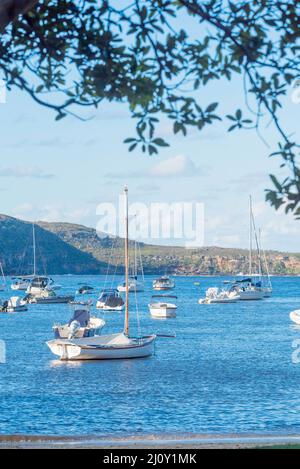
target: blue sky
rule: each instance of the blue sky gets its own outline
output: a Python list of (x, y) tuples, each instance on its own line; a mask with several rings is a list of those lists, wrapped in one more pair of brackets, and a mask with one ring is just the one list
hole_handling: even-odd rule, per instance
[[(158, 156), (146, 156), (139, 152), (128, 153), (123, 141), (126, 137), (134, 136), (134, 124), (129, 115), (126, 104), (104, 104), (97, 110), (84, 111), (94, 119), (84, 122), (72, 117), (56, 122), (51, 111), (36, 104), (25, 94), (15, 90), (8, 93), (6, 104), (0, 104), (1, 133), (0, 188), (1, 203), (0, 212), (28, 220), (64, 221), (80, 223), (95, 227), (97, 222), (96, 207), (98, 203), (116, 200), (125, 183), (129, 184), (131, 201), (153, 202), (196, 201), (205, 203), (205, 245), (217, 245), (227, 247), (248, 247), (248, 196), (252, 193), (257, 224), (262, 228), (262, 240), (265, 248), (300, 252), (300, 222), (285, 214), (276, 212), (264, 202), (264, 189), (270, 186), (268, 174), (272, 172), (279, 175), (279, 160), (267, 156), (271, 152), (253, 131), (238, 131), (227, 134), (228, 123), (217, 123), (201, 132), (191, 131), (187, 137), (172, 136), (171, 124), (164, 120), (159, 125), (158, 134), (169, 141), (170, 147), (161, 150)], [(241, 82), (236, 80), (232, 82), (218, 82), (198, 92), (199, 103), (203, 106), (215, 101), (220, 101), (220, 111), (224, 114), (234, 112), (238, 107), (245, 109)], [(289, 132), (299, 133), (299, 118), (300, 106), (293, 103), (288, 95), (284, 100), (281, 118)], [(277, 135), (272, 125), (262, 129), (262, 133), (272, 148), (276, 149)]]

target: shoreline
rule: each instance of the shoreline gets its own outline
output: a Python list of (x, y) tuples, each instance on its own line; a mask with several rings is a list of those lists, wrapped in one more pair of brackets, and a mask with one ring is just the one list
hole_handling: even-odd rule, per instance
[(70, 437), (66, 436), (28, 435), (0, 435), (0, 449), (103, 449), (192, 449), (237, 449), (281, 446), (279, 447), (300, 446), (300, 435), (296, 434), (292, 435), (286, 435), (238, 434), (208, 435), (200, 434), (198, 435), (146, 435), (114, 437), (110, 435), (101, 437), (91, 436), (78, 436)]

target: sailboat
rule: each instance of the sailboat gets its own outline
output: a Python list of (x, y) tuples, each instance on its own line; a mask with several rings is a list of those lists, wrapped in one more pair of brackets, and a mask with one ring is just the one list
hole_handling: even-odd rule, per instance
[(5, 291), (7, 286), (6, 281), (6, 280), (3, 269), (2, 263), (0, 261), (0, 272), (2, 279), (2, 283), (0, 283), (0, 291)]
[[(259, 262), (259, 266), (261, 266), (261, 260), (255, 224), (253, 213), (252, 202), (252, 198), (250, 195), (249, 202), (250, 219), (249, 234), (249, 273), (247, 277), (236, 281), (231, 288), (230, 292), (234, 291), (240, 296), (240, 300), (259, 300), (263, 299), (264, 295), (261, 282), (261, 278), (260, 274), (258, 275), (253, 272), (253, 229), (255, 236)], [(255, 280), (253, 279), (259, 276), (259, 280)]]
[(113, 334), (80, 339), (64, 340), (58, 339), (46, 342), (51, 351), (62, 360), (96, 360), (115, 359), (138, 358), (151, 356), (153, 354), (156, 335), (133, 337), (130, 334), (129, 321), (129, 258), (128, 225), (128, 190), (126, 186), (124, 191), (125, 201), (125, 273), (126, 293), (124, 323), (124, 327), (123, 331)]
[[(144, 275), (143, 271), (142, 260), (140, 251), (140, 247), (137, 242), (136, 240), (135, 243), (134, 259), (135, 259), (134, 265), (133, 272), (131, 276), (129, 276), (129, 286), (128, 284), (129, 292), (135, 293), (144, 291)], [(139, 255), (141, 264), (142, 276), (142, 280), (139, 280), (138, 275), (138, 269), (137, 252), (139, 248)], [(126, 292), (126, 282), (122, 283), (124, 284), (118, 285), (117, 290), (121, 293)]]
[(261, 230), (259, 230), (259, 241), (260, 251), (262, 259), (261, 265), (262, 283), (262, 288), (264, 293), (264, 297), (267, 298), (271, 297), (272, 295), (273, 290), (269, 271), (269, 267), (267, 259), (265, 249), (264, 251), (261, 247)]

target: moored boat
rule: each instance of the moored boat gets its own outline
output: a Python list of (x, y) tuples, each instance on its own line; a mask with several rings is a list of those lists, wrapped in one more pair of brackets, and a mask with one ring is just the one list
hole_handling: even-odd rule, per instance
[(215, 287), (210, 287), (206, 292), (206, 297), (202, 299), (199, 300), (199, 304), (210, 304), (225, 303), (223, 304), (230, 303), (235, 303), (240, 300), (240, 295), (235, 291), (228, 291), (223, 289), (219, 290), (219, 288)]
[(53, 328), (55, 336), (55, 339), (69, 339), (91, 337), (95, 336), (100, 334), (102, 329), (105, 325), (105, 321), (102, 319), (97, 317), (91, 316), (90, 312), (91, 302), (86, 303), (80, 302), (75, 302), (71, 304), (73, 310), (73, 314), (71, 318), (68, 323), (63, 325), (59, 324), (55, 324)]
[(175, 286), (175, 282), (168, 276), (163, 276), (159, 278), (154, 280), (153, 283), (153, 289), (156, 290), (162, 290), (160, 291), (166, 290), (170, 290), (174, 288)]
[(7, 300), (2, 301), (0, 305), (0, 312), (11, 313), (18, 312), (27, 311), (27, 307), (26, 302), (24, 302), (21, 298), (17, 296), (13, 296)]
[(129, 335), (129, 292), (128, 287), (129, 283), (128, 274), (129, 259), (128, 254), (128, 190), (126, 186), (125, 191), (125, 225), (126, 229), (125, 244), (125, 270), (126, 292), (124, 326), (124, 330), (119, 333), (80, 339), (64, 340), (61, 339), (47, 342), (48, 347), (55, 355), (59, 356), (61, 360), (96, 360), (138, 358), (147, 357), (153, 354), (156, 335), (133, 337)]
[(117, 290), (118, 289), (104, 289), (102, 290), (96, 304), (97, 309), (101, 309), (107, 311), (121, 311), (124, 309), (125, 303), (123, 299)]
[[(148, 305), (150, 313), (153, 318), (160, 318), (164, 319), (168, 318), (172, 318), (176, 317), (177, 307), (178, 306), (174, 303), (169, 302), (168, 299), (177, 299), (177, 296), (171, 295), (152, 295), (152, 299), (153, 301)], [(155, 301), (156, 299), (160, 299), (160, 301)]]

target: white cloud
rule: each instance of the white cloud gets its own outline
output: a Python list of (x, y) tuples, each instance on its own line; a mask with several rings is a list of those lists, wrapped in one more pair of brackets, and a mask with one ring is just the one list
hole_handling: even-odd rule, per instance
[(16, 166), (14, 167), (0, 167), (0, 177), (26, 178), (48, 179), (54, 177), (54, 175), (49, 173), (44, 172), (41, 168), (34, 166)]
[(160, 161), (144, 171), (128, 173), (110, 173), (106, 174), (107, 178), (119, 179), (134, 178), (145, 178), (154, 177), (158, 178), (175, 177), (192, 177), (204, 175), (207, 170), (207, 166), (201, 168), (196, 165), (191, 158), (185, 155), (178, 155), (168, 159)]
[(162, 161), (158, 163), (150, 169), (149, 174), (150, 176), (161, 177), (192, 177), (200, 174), (203, 172), (195, 164), (190, 158), (184, 155), (178, 155), (176, 156)]

